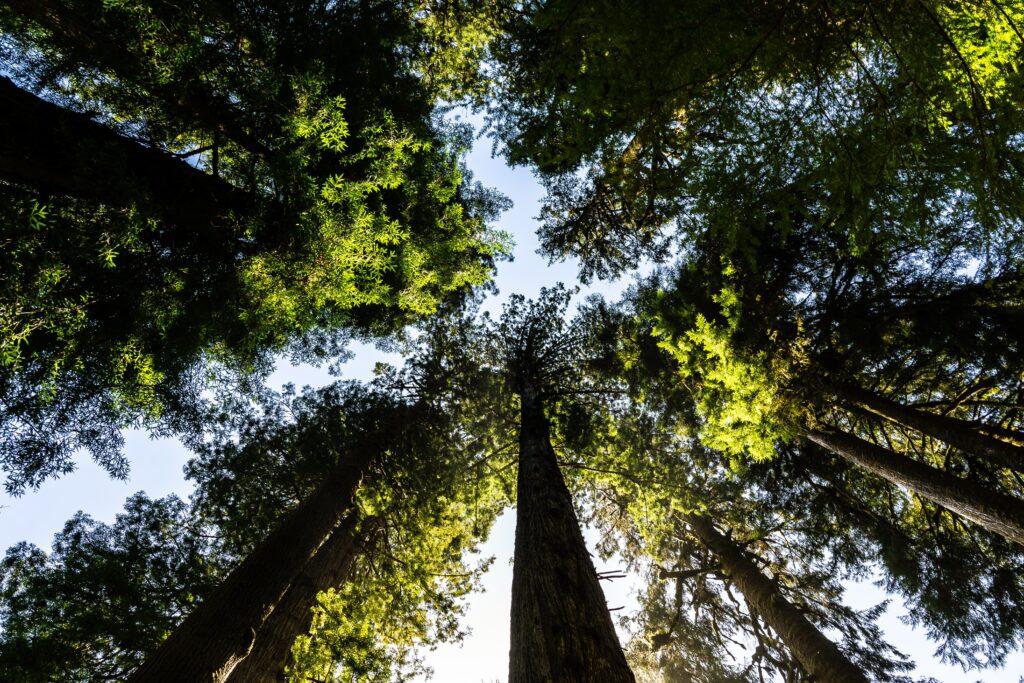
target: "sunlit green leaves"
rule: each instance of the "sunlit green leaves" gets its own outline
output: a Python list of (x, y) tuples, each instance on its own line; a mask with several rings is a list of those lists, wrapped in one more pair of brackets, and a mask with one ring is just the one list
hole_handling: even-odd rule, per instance
[(948, 65), (943, 72), (957, 96), (964, 105), (986, 109), (989, 104), (1004, 100), (1020, 102), (1024, 94), (1020, 88), (1020, 57), (1024, 52), (1024, 9), (1017, 2), (982, 2), (973, 0), (952, 5), (936, 2), (930, 17), (941, 37), (942, 48)]
[[(699, 434), (702, 444), (734, 458), (750, 457), (758, 461), (774, 457), (776, 443), (791, 441), (799, 433), (801, 408), (794, 408), (787, 385), (799, 370), (800, 349), (798, 343), (784, 356), (766, 351), (745, 351), (736, 347), (735, 336), (739, 323), (740, 303), (736, 290), (729, 285), (712, 299), (721, 307), (721, 322), (711, 321), (698, 313), (690, 329), (675, 333), (656, 326), (653, 333), (662, 340), (658, 344), (679, 362), (679, 373), (684, 378), (694, 378), (697, 408), (702, 421)], [(726, 278), (735, 275), (734, 269), (725, 268)]]

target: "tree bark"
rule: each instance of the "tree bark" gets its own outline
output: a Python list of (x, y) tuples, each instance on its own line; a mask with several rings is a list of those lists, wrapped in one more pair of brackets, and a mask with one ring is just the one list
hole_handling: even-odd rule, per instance
[(134, 682), (175, 683), (184, 682), (222, 683), (252, 650), (261, 630), (305, 567), (337, 529), (351, 509), (354, 494), (371, 461), (371, 455), (349, 453), (339, 466), (328, 476), (308, 499), (288, 515), (276, 529), (229, 575), (221, 586), (190, 615), (129, 679)]
[(363, 552), (366, 540), (374, 535), (381, 522), (373, 518), (360, 521), (355, 514), (349, 514), (333, 533), (325, 544), (306, 565), (258, 632), (251, 652), (233, 671), (227, 679), (227, 683), (285, 683), (285, 669), (291, 662), (291, 648), (297, 637), (309, 633), (312, 617), (312, 610), (318, 594), (329, 589), (338, 587), (348, 580), (357, 557)]
[[(897, 423), (904, 425), (966, 452), (990, 461), (996, 465), (1024, 472), (1024, 450), (1021, 446), (985, 433), (984, 428), (970, 422), (908, 407), (856, 386), (840, 383), (826, 387), (843, 402), (861, 406), (870, 411)], [(1024, 435), (1020, 435), (1021, 443), (1024, 443)], [(992, 430), (996, 433), (1003, 433), (1003, 430)]]
[(623, 654), (594, 568), (582, 536), (569, 492), (565, 485), (550, 442), (549, 425), (540, 400), (528, 386), (521, 396), (520, 453), (517, 493), (517, 514), (512, 591), (510, 667), (509, 683), (631, 683), (635, 681)]
[(7, 78), (0, 77), (0, 180), (27, 186), (38, 191), (97, 201), (110, 206), (123, 207), (149, 203), (159, 214), (195, 228), (207, 227), (230, 212), (242, 214), (251, 211), (252, 203), (247, 194), (226, 182), (199, 170), (165, 152), (139, 144), (90, 119), (87, 115), (65, 109), (18, 87)]
[(891, 482), (905, 487), (911, 491), (991, 531), (1024, 546), (1024, 501), (947, 473), (854, 436), (838, 431), (811, 430), (806, 435), (809, 440), (829, 450)]
[(743, 594), (751, 606), (779, 636), (800, 663), (815, 680), (832, 683), (867, 683), (868, 679), (861, 669), (848, 659), (837, 646), (808, 621), (797, 607), (786, 599), (773, 581), (763, 574), (748, 554), (730, 538), (719, 532), (707, 517), (693, 513), (681, 515), (699, 541), (719, 559), (723, 571)]

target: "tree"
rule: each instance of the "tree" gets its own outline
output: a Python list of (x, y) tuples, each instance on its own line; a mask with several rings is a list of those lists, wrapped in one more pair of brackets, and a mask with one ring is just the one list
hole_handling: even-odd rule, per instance
[(973, 455), (985, 458), (1000, 466), (1024, 472), (1024, 434), (1003, 428), (981, 425), (945, 415), (932, 413), (906, 406), (854, 385), (840, 384), (829, 388), (845, 404), (866, 409), (898, 424), (904, 425)]
[(351, 510), (358, 484), (375, 456), (379, 457), (382, 450), (372, 439), (362, 445), (365, 451), (351, 450), (335, 470), (328, 475), (313, 494), (283, 520), (277, 528), (235, 568), (215, 592), (187, 617), (132, 675), (131, 680), (210, 679), (223, 682), (252, 650), (270, 614), (277, 609), (305, 568), (329, 540), (333, 532)]
[[(837, 573), (843, 566), (817, 552), (817, 540), (803, 535), (801, 520), (788, 509), (764, 504), (755, 477), (741, 479), (725, 468), (720, 454), (705, 449), (691, 437), (684, 406), (667, 402), (646, 368), (637, 373), (637, 384), (630, 380), (632, 369), (615, 366), (607, 345), (616, 337), (605, 332), (617, 317), (615, 311), (597, 301), (582, 315), (590, 328), (591, 353), (601, 361), (591, 366), (609, 390), (592, 409), (598, 416), (573, 450), (574, 463), (590, 483), (597, 521), (605, 533), (604, 552), (614, 548), (637, 570), (649, 569), (650, 581), (641, 612), (634, 620), (643, 630), (635, 634), (628, 650), (631, 656), (655, 660), (664, 672), (688, 680), (904, 680), (899, 673), (909, 667), (902, 656), (882, 640), (879, 627), (874, 622), (882, 607), (859, 612), (844, 605)], [(842, 644), (832, 644), (823, 630), (842, 634)], [(675, 590), (662, 586), (667, 579), (675, 583)]]
[(418, 378), (419, 394), (399, 391), (394, 374), (387, 374), (371, 391), (346, 382), (301, 395), (267, 399), (256, 414), (231, 417), (191, 467), (190, 475), (199, 482), (196, 512), (225, 532), (226, 551), (242, 557), (271, 529), (333, 468), (341, 447), (369, 430), (381, 429), (387, 438), (385, 456), (374, 463), (358, 493), (357, 506), (308, 563), (258, 633), (252, 650), (227, 680), (304, 680), (345, 680), (345, 676), (359, 676), (368, 681), (400, 680), (422, 669), (410, 648), (462, 637), (456, 620), (462, 609), (458, 600), (476, 586), (481, 568), (471, 566), (466, 558), (485, 537), (501, 507), (493, 482), (479, 471), (479, 447), (455, 429), (449, 416), (437, 408), (444, 397), (424, 389), (433, 381), (442, 390), (444, 379), (410, 370), (406, 379)]
[(512, 592), (510, 682), (559, 680), (564, 681), (634, 681), (634, 677), (625, 660), (593, 566), (551, 444), (551, 430), (544, 404), (573, 391), (570, 368), (578, 341), (562, 321), (570, 294), (563, 289), (543, 290), (540, 300), (527, 303), (523, 297), (513, 296), (500, 321), (489, 331), (492, 364), (505, 377), (505, 392), (519, 396), (519, 465), (516, 492), (517, 518)]
[[(486, 531), (496, 512), (483, 482), (463, 479), (466, 453), (459, 450), (444, 416), (425, 402), (407, 402), (392, 392), (343, 383), (292, 401), (267, 401), (261, 414), (227, 420), (241, 430), (241, 441), (236, 443), (232, 427), (223, 431), (191, 469), (200, 482), (197, 510), (221, 529), (231, 552), (244, 559), (213, 595), (188, 617), (136, 673), (135, 680), (187, 675), (218, 676), (217, 680), (249, 680), (254, 674), (280, 680), (287, 672), (330, 677), (340, 661), (360, 670), (368, 657), (344, 642), (365, 629), (366, 617), (385, 622), (403, 639), (424, 638), (423, 602), (436, 604), (438, 637), (454, 637), (455, 598), (472, 588), (477, 573), (462, 567), (461, 558)], [(320, 617), (311, 612), (318, 594), (331, 590), (346, 597)], [(317, 623), (326, 635), (296, 646)], [(343, 649), (335, 652), (328, 643), (340, 629)], [(183, 656), (198, 642), (205, 643), (205, 660), (196, 652)], [(372, 640), (364, 646), (369, 652), (384, 646)], [(369, 581), (373, 575), (373, 585), (352, 587), (351, 582)], [(476, 508), (470, 512), (465, 505), (475, 498)], [(363, 605), (352, 602), (362, 593)]]
[[(714, 301), (705, 321), (688, 332), (686, 354), (664, 354), (646, 311), (659, 310), (673, 326), (705, 298), (690, 288), (678, 290), (659, 284), (635, 289), (621, 308), (598, 302), (589, 314), (601, 372), (624, 383), (639, 415), (648, 409), (660, 421), (628, 433), (620, 412), (613, 413), (620, 444), (643, 443), (642, 451), (631, 459), (590, 465), (628, 476), (602, 488), (609, 499), (625, 489), (637, 488), (637, 516), (648, 519), (659, 489), (667, 499), (679, 501), (678, 485), (689, 469), (700, 471), (728, 464), (734, 484), (695, 482), (694, 502), (676, 502), (686, 510), (707, 506), (712, 495), (725, 495), (724, 508), (746, 501), (728, 525), (746, 538), (751, 519), (777, 511), (800, 540), (785, 545), (784, 556), (799, 557), (818, 548), (832, 557), (824, 576), (846, 575), (859, 580), (877, 556), (884, 558), (883, 580), (888, 590), (905, 596), (915, 623), (923, 625), (939, 643), (941, 657), (968, 667), (998, 666), (1019, 641), (1020, 583), (1011, 578), (1021, 550), (1000, 538), (869, 472), (848, 465), (815, 448), (783, 444), (800, 430), (800, 418), (788, 422), (784, 416), (805, 397), (795, 387), (805, 366), (782, 363), (774, 373), (773, 354), (779, 354), (780, 342), (761, 345), (757, 355), (736, 349), (741, 339), (758, 338), (766, 317), (735, 316), (724, 320)], [(983, 479), (987, 468), (960, 470), (958, 453), (916, 444), (912, 435), (892, 434), (918, 458), (927, 459), (931, 466), (912, 460), (931, 477), (945, 477), (953, 489), (970, 492), (974, 480), (1001, 488), (1009, 478)], [(651, 455), (663, 447), (646, 434), (675, 434), (715, 441), (725, 454), (658, 476), (661, 459)], [(699, 375), (679, 380), (679, 359), (694, 367), (720, 353)], [(1000, 497), (976, 491), (973, 503), (995, 506)], [(958, 593), (958, 586), (986, 586), (969, 595)], [(759, 448), (764, 462), (755, 465), (747, 455)], [(887, 453), (885, 465), (908, 458)], [(690, 446), (681, 448), (691, 462), (697, 451)], [(942, 457), (960, 476), (944, 473)], [(765, 520), (758, 528), (773, 529), (777, 523)], [(741, 485), (731, 496), (719, 490)], [(853, 430), (865, 430), (863, 423), (853, 423)], [(865, 431), (873, 439), (890, 437)], [(630, 475), (643, 481), (642, 486), (628, 479)]]
[[(460, 598), (475, 587), (481, 568), (468, 565), (466, 558), (486, 534), (500, 508), (491, 482), (466, 461), (474, 455), (473, 444), (460, 444), (442, 415), (417, 412), (392, 392), (342, 383), (299, 396), (265, 393), (260, 402), (213, 423), (210, 440), (189, 468), (198, 485), (190, 509), (174, 500), (179, 519), (165, 522), (162, 530), (180, 523), (182, 536), (203, 544), (204, 556), (181, 558), (173, 577), (160, 574), (175, 544), (131, 547), (138, 557), (124, 563), (140, 586), (168, 583), (189, 599), (185, 606), (166, 605), (160, 593), (111, 591), (120, 611), (147, 616), (162, 627), (125, 656), (117, 650), (118, 625), (95, 619), (90, 595), (68, 590), (30, 601), (22, 585), (54, 586), (29, 560), (42, 556), (17, 547), (20, 571), (11, 589), (10, 614), (11, 624), (46, 623), (46, 609), (56, 610), (79, 630), (65, 629), (63, 638), (93, 639), (78, 655), (86, 660), (75, 667), (42, 656), (36, 666), (50, 666), (52, 680), (106, 680), (103, 662), (120, 661), (118, 677), (160, 677), (173, 666), (190, 671), (205, 665), (222, 680), (300, 680), (310, 676), (331, 681), (357, 675), (368, 681), (392, 681), (422, 671), (411, 647), (462, 637), (457, 624)], [(350, 454), (374, 440), (387, 452), (367, 466), (356, 496), (322, 495), (353, 470)], [(317, 506), (340, 519), (304, 562), (294, 560), (313, 524), (289, 528)], [(65, 562), (114, 567), (124, 553), (112, 555), (91, 543)], [(158, 647), (173, 649), (212, 631), (204, 650), (191, 652), (183, 663), (167, 665)], [(234, 655), (232, 635), (242, 632), (242, 656)], [(27, 645), (12, 636), (11, 652), (20, 653)], [(286, 576), (289, 567), (298, 564), (293, 577)]]
[(127, 499), (124, 512), (109, 526), (78, 512), (55, 537), (50, 554), (23, 542), (7, 550), (2, 566), (0, 585), (0, 667), (9, 681), (100, 681), (123, 680), (194, 605), (212, 590), (226, 568), (208, 538), (209, 531), (192, 519), (186, 504), (173, 496), (152, 501), (140, 492)]
[(1024, 502), (1016, 498), (963, 481), (877, 446), (857, 437), (841, 432), (814, 430), (807, 433), (807, 439), (894, 483), (906, 486), (916, 493), (988, 529), (1024, 546)]
[(353, 334), (387, 334), (488, 276), (505, 239), (484, 227), (502, 201), (471, 183), (458, 161), (468, 144), (465, 130), (439, 123), (432, 112), (439, 86), (427, 84), (416, 71), (431, 54), (422, 46), (430, 30), (416, 6), (372, 2), (318, 7), (102, 3), (87, 1), (71, 3), (16, 3), (0, 13), (5, 39), (4, 66), (16, 79), (3, 81), (1, 200), (10, 209), (3, 224), (5, 259), (0, 327), (3, 331), (3, 462), (11, 474), (7, 488), (15, 493), (71, 468), (70, 452), (84, 445), (115, 475), (124, 471), (117, 429), (131, 424), (198, 432), (196, 404), (210, 365), (228, 367), (229, 373), (259, 376), (276, 352), (311, 359), (330, 357)]
[(924, 628), (929, 638), (937, 643), (935, 656), (968, 669), (1003, 665), (1007, 654), (1019, 648), (1024, 628), (1024, 606), (1018, 575), (1024, 555), (1013, 543), (968, 523), (935, 505), (827, 453), (810, 454), (797, 447), (783, 449), (778, 459), (750, 468), (743, 478), (756, 481), (764, 492), (763, 505), (786, 510), (803, 521), (802, 527), (814, 546), (838, 558), (849, 568), (879, 566), (875, 579), (889, 593), (903, 597), (911, 625)]
[(375, 518), (361, 520), (349, 515), (333, 532), (292, 582), (278, 604), (263, 623), (250, 651), (227, 677), (226, 681), (283, 681), (288, 667), (292, 665), (292, 650), (296, 639), (309, 633), (312, 621), (312, 609), (319, 594), (342, 585), (349, 579), (357, 558), (372, 541), (378, 522)]
[[(1021, 9), (1011, 3), (959, 3), (929, 0), (884, 8), (853, 2), (818, 2), (780, 8), (746, 1), (725, 10), (716, 3), (610, 2), (582, 10), (570, 1), (536, 4), (509, 18), (493, 49), (504, 73), (490, 112), (510, 162), (535, 164), (548, 188), (541, 238), (551, 257), (579, 256), (585, 276), (624, 273), (642, 260), (677, 253), (703, 235), (712, 235), (722, 253), (737, 262), (756, 257), (759, 248), (786, 241), (788, 228), (804, 221), (844, 236), (843, 250), (855, 257), (888, 245), (888, 239), (957, 240), (968, 249), (987, 240), (994, 250), (977, 254), (983, 270), (1011, 263), (1020, 243), (1014, 226), (1020, 218), (1019, 146), (1013, 141), (1023, 125), (1016, 107), (1021, 78), (1013, 66), (1024, 47)], [(750, 236), (751, 228), (773, 213), (781, 215), (783, 228), (765, 239)]]
[(683, 517), (692, 531), (721, 561), (723, 569), (734, 581), (751, 605), (780, 636), (792, 650), (797, 658), (814, 678), (839, 681), (867, 681), (865, 674), (844, 656), (839, 649), (809, 622), (796, 607), (783, 598), (771, 580), (760, 572), (754, 562), (726, 536), (716, 529), (710, 519), (701, 515), (689, 514)]

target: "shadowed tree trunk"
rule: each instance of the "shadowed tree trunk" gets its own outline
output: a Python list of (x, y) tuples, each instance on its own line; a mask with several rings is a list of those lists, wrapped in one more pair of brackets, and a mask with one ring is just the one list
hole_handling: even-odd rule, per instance
[(811, 430), (806, 436), (808, 440), (825, 448), (893, 483), (904, 486), (911, 491), (991, 531), (1024, 546), (1024, 501), (952, 475), (854, 436), (838, 431)]
[(312, 618), (312, 609), (319, 593), (339, 586), (348, 580), (357, 557), (363, 552), (366, 543), (380, 526), (380, 520), (375, 517), (361, 521), (353, 514), (349, 514), (292, 583), (284, 597), (267, 619), (257, 636), (251, 652), (234, 670), (227, 679), (228, 683), (281, 683), (285, 681), (285, 667), (291, 662), (291, 649), (296, 638), (309, 632)]
[(146, 661), (129, 680), (138, 683), (192, 682), (217, 683), (225, 681), (239, 663), (252, 652), (259, 633), (305, 567), (337, 530), (351, 509), (354, 494), (372, 459), (365, 450), (360, 454), (349, 452), (341, 463), (320, 485), (309, 498), (287, 516), (275, 530), (232, 572), (218, 589), (194, 611)]
[(244, 213), (251, 210), (252, 202), (241, 190), (162, 151), (139, 144), (90, 119), (87, 115), (62, 108), (18, 87), (7, 78), (0, 77), (0, 179), (28, 186), (35, 190), (100, 202), (109, 206), (124, 207), (137, 205), (143, 197), (163, 215), (194, 229), (209, 226), (230, 212)]
[(867, 683), (868, 679), (863, 672), (842, 653), (837, 646), (808, 621), (797, 607), (786, 599), (772, 580), (762, 574), (750, 556), (730, 538), (719, 532), (709, 518), (696, 514), (683, 514), (682, 518), (689, 526), (695, 535), (720, 561), (722, 570), (742, 593), (751, 606), (779, 636), (793, 655), (815, 680), (833, 683)]
[(622, 651), (594, 568), (582, 536), (569, 492), (564, 483), (550, 440), (549, 426), (541, 401), (529, 385), (521, 393), (520, 456), (517, 489), (517, 515), (512, 592), (510, 669), (509, 683), (631, 683), (635, 680)]
[[(1024, 472), (1024, 448), (1019, 445), (1024, 443), (1024, 434), (1016, 435), (1019, 440), (1017, 444), (986, 433), (984, 427), (966, 421), (908, 407), (856, 386), (842, 383), (828, 386), (829, 390), (845, 403), (862, 406), (871, 412), (913, 429), (973, 455), (986, 459), (997, 465)], [(1008, 430), (996, 429), (993, 434), (1004, 434)]]

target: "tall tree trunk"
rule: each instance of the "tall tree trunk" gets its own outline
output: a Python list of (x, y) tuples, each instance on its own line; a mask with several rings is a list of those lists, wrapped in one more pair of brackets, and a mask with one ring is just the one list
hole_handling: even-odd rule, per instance
[(772, 580), (762, 574), (750, 556), (731, 539), (717, 530), (711, 520), (699, 514), (685, 514), (681, 517), (690, 527), (697, 538), (719, 559), (723, 571), (743, 594), (750, 605), (778, 635), (800, 663), (815, 680), (832, 683), (866, 683), (868, 680), (863, 671), (846, 657), (837, 646), (806, 619), (799, 609), (785, 598)]
[(1024, 501), (988, 488), (974, 482), (957, 477), (849, 434), (837, 431), (810, 430), (806, 435), (809, 440), (829, 450), (891, 482), (903, 486), (929, 500), (991, 531), (1024, 546)]
[(549, 425), (540, 400), (528, 386), (521, 397), (520, 452), (517, 492), (517, 514), (512, 591), (510, 667), (509, 683), (633, 683), (635, 679), (624, 657), (594, 568), (582, 536), (569, 492), (565, 485), (550, 442)]
[(343, 461), (321, 484), (308, 499), (288, 515), (282, 522), (226, 579), (221, 586), (190, 615), (128, 680), (135, 682), (169, 683), (173, 682), (222, 683), (252, 650), (262, 628), (304, 568), (337, 529), (351, 509), (354, 494), (371, 461), (371, 455), (349, 453)]
[[(826, 387), (843, 402), (861, 406), (892, 421), (909, 427), (971, 454), (988, 460), (1000, 466), (1024, 472), (1024, 446), (1024, 434), (1019, 435), (1020, 440), (1018, 444), (985, 433), (984, 428), (966, 421), (908, 407), (874, 393), (846, 383), (839, 383)], [(1005, 430), (992, 430), (996, 434), (1003, 434)]]
[(355, 514), (349, 514), (315, 555), (306, 565), (258, 632), (251, 652), (233, 671), (227, 679), (227, 683), (281, 683), (285, 681), (285, 667), (290, 663), (292, 646), (296, 638), (309, 632), (312, 616), (312, 608), (319, 593), (341, 585), (347, 580), (357, 558), (364, 551), (364, 543), (375, 534), (381, 523), (376, 517), (360, 521)]
[[(7, 0), (8, 4), (19, 14), (49, 31), (65, 44), (76, 48), (88, 62), (129, 82), (138, 82), (138, 73), (133, 73), (138, 67), (136, 58), (124, 45), (105, 34), (97, 21), (102, 21), (103, 5), (98, 1), (92, 12), (84, 13), (61, 0)], [(199, 73), (194, 78), (172, 84), (146, 83), (141, 84), (164, 107), (198, 123), (212, 131), (218, 131), (246, 150), (263, 157), (269, 156), (271, 152), (265, 144), (247, 131), (241, 122), (241, 115), (227, 101), (215, 97), (203, 83)]]
[(201, 171), (165, 152), (139, 144), (90, 119), (87, 115), (64, 109), (18, 87), (7, 78), (0, 77), (0, 179), (28, 186), (35, 190), (101, 202), (110, 206), (124, 207), (148, 203), (162, 215), (192, 228), (207, 228), (230, 212), (243, 214), (251, 211), (252, 203), (248, 195), (230, 184)]

